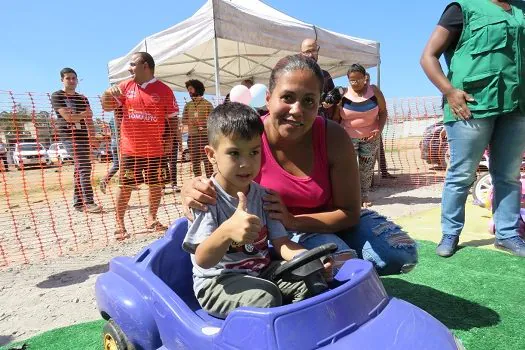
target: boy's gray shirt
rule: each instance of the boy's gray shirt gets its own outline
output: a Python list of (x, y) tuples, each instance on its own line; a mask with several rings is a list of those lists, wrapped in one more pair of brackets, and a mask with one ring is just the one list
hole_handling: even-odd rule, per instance
[(197, 246), (212, 234), (218, 227), (232, 216), (237, 209), (238, 199), (228, 195), (212, 176), (217, 194), (217, 200), (215, 205), (208, 205), (208, 212), (193, 210), (194, 221), (189, 227), (183, 243), (183, 249), (190, 253), (193, 265), (194, 285), (194, 291), (196, 295), (203, 286), (208, 278), (227, 273), (241, 273), (256, 276), (271, 263), (268, 248), (268, 241), (289, 235), (280, 221), (269, 218), (263, 208), (263, 197), (266, 193), (266, 189), (252, 181), (247, 197), (247, 209), (248, 213), (259, 216), (263, 227), (256, 242), (243, 245), (231, 244), (228, 250), (219, 263), (212, 268), (204, 269), (198, 266), (195, 261), (195, 253)]

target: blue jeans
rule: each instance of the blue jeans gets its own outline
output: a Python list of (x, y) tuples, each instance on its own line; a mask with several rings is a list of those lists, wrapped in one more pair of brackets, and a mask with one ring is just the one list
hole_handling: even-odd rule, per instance
[(73, 203), (74, 207), (82, 207), (90, 204), (94, 204), (93, 191), (91, 183), (91, 151), (89, 143), (87, 140), (77, 140), (73, 143), (69, 141), (63, 142), (69, 154), (74, 156), (74, 194)]
[(374, 211), (362, 209), (359, 224), (347, 230), (339, 232), (338, 235), (353, 249), (357, 252), (359, 258), (372, 262), (379, 275), (388, 275), (401, 273), (406, 266), (417, 264), (418, 260), (417, 245), (401, 227)]
[(335, 254), (342, 253), (350, 252), (354, 255), (357, 256), (353, 250), (340, 238), (336, 234), (330, 233), (307, 233), (289, 232), (289, 235), (291, 235), (291, 240), (302, 245), (305, 249), (312, 249), (321, 245), (329, 243), (335, 243), (338, 249)]
[(376, 270), (380, 275), (398, 274), (402, 271), (404, 266), (417, 264), (418, 260), (417, 247), (415, 242), (397, 225), (376, 212), (366, 209), (362, 209), (359, 224), (347, 230), (342, 231), (335, 234), (316, 234), (309, 237), (309, 235), (304, 236), (298, 241), (295, 234), (291, 239), (297, 241), (307, 248), (310, 249), (322, 244), (330, 242), (336, 243), (340, 249), (335, 253), (342, 251), (354, 250), (359, 258), (367, 260), (373, 263)]
[(486, 147), (490, 146), (490, 164), (489, 169), (494, 187), (493, 214), (496, 230), (496, 238), (501, 239), (510, 238), (518, 235), (521, 185), (519, 179), (519, 174), (522, 155), (525, 149), (525, 116), (514, 114), (480, 119), (461, 120), (445, 124), (450, 151), (450, 164), (445, 181), (442, 199), (442, 212), (441, 216), (442, 234), (459, 235), (463, 229), (465, 218), (465, 204), (469, 189), (475, 180), (476, 170)]

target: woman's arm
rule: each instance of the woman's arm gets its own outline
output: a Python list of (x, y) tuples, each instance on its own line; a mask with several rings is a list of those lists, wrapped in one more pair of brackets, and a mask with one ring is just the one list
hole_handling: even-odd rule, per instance
[(378, 114), (379, 122), (379, 129), (380, 133), (382, 132), (386, 123), (388, 114), (386, 102), (385, 98), (383, 94), (379, 88), (375, 85), (371, 85), (372, 88), (377, 99), (378, 106), (379, 110)]
[(435, 29), (425, 47), (421, 56), (420, 63), (425, 73), (429, 79), (440, 91), (446, 98), (453, 113), (461, 119), (469, 119), (471, 114), (467, 106), (466, 101), (473, 101), (473, 98), (464, 91), (454, 88), (451, 83), (445, 75), (439, 62), (439, 58), (453, 42), (459, 38), (461, 32), (450, 31), (442, 26), (438, 25)]
[(334, 122), (328, 121), (327, 126), (327, 152), (329, 164), (330, 180), (332, 187), (332, 198), (333, 211), (308, 215), (300, 215), (296, 216), (298, 231), (303, 232), (336, 232), (356, 225), (359, 221), (361, 205), (361, 198), (359, 177), (359, 173), (357, 163), (357, 158), (350, 138), (344, 129)]
[(323, 232), (330, 233), (339, 231), (356, 225), (359, 221), (361, 202), (359, 175), (356, 155), (350, 138), (342, 127), (335, 122), (327, 121), (327, 150), (329, 165), (330, 178), (332, 189), (332, 199), (333, 210), (331, 211), (310, 214), (294, 215), (290, 214), (279, 195), (272, 191), (264, 198), (267, 202), (265, 206), (270, 218), (280, 220), (288, 230), (303, 232)]

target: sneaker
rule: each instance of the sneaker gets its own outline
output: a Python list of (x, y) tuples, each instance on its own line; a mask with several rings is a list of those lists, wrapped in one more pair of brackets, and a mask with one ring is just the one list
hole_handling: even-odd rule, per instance
[(459, 237), (458, 235), (454, 235), (444, 234), (441, 240), (436, 249), (436, 254), (442, 257), (448, 257), (452, 256), (455, 252), (459, 241)]
[(107, 184), (106, 181), (102, 180), (103, 181), (100, 181), (99, 187), (100, 191), (104, 194), (106, 194), (106, 188)]
[(94, 203), (90, 204), (87, 204), (84, 209), (85, 212), (90, 213), (101, 213), (102, 211), (102, 206)]
[(521, 257), (525, 257), (525, 241), (519, 236), (503, 239), (496, 239), (494, 244), (495, 248), (503, 250), (511, 253), (514, 255)]

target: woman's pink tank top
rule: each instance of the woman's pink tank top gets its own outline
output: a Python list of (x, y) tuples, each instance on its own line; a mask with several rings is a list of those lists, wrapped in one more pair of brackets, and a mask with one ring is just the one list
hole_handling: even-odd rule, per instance
[(369, 85), (365, 94), (361, 97), (354, 96), (347, 92), (343, 97), (340, 110), (341, 124), (351, 138), (362, 138), (370, 136), (371, 132), (375, 130), (379, 130), (379, 122), (378, 118), (379, 108), (374, 92), (373, 88)]
[(324, 118), (318, 116), (315, 120), (313, 126), (312, 140), (314, 152), (314, 165), (311, 174), (305, 177), (299, 177), (292, 175), (282, 168), (274, 158), (270, 148), (265, 133), (262, 137), (262, 151), (261, 170), (255, 181), (267, 188), (274, 190), (280, 194), (285, 204), (290, 212), (295, 215), (300, 214), (313, 213), (330, 210), (332, 206), (332, 195), (326, 144), (326, 126)]

